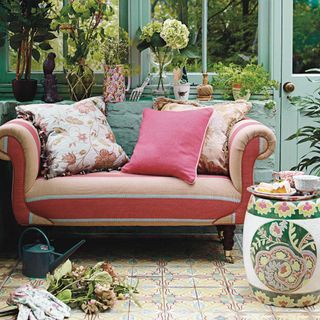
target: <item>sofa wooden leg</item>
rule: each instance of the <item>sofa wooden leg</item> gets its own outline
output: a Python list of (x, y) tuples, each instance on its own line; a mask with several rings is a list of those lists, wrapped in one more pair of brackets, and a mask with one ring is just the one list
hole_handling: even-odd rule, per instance
[(220, 242), (222, 242), (224, 237), (223, 234), (223, 226), (218, 225), (216, 226), (217, 228), (218, 234), (218, 238)]
[(223, 227), (222, 225), (223, 235), (223, 239), (222, 241), (224, 249), (226, 261), (230, 263), (234, 263), (234, 259), (232, 255), (232, 251), (234, 244), (234, 237), (235, 225), (224, 225)]

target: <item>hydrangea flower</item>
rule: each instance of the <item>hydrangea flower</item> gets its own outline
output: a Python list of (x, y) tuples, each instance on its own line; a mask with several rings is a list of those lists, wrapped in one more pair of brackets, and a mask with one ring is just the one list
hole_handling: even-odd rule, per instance
[(186, 25), (182, 23), (182, 22), (175, 19), (168, 19), (164, 21), (163, 27), (160, 36), (164, 39), (168, 47), (172, 48), (173, 49), (181, 49), (185, 48), (188, 44), (189, 40), (189, 31)]
[(154, 33), (159, 33), (162, 31), (162, 27), (163, 27), (162, 23), (158, 21), (152, 21), (143, 27), (142, 30), (141, 39), (143, 40), (147, 40), (145, 41), (150, 42), (152, 37)]

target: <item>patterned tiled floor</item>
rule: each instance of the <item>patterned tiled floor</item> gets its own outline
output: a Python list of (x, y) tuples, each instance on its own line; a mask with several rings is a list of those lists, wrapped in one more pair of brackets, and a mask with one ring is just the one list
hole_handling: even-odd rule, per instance
[[(242, 257), (240, 235), (237, 235), (237, 242), (235, 248), (236, 263), (232, 265), (224, 263), (221, 245), (216, 238), (210, 239), (184, 238), (158, 239), (102, 239), (88, 242), (78, 253), (73, 256), (74, 261), (84, 264), (93, 264), (101, 260), (109, 260), (119, 274), (128, 276), (129, 280), (133, 282), (139, 281), (139, 298), (142, 308), (129, 301), (119, 301), (112, 311), (100, 315), (98, 319), (123, 320), (208, 320), (214, 319), (219, 320), (228, 319), (233, 320), (272, 320), (320, 320), (320, 305), (303, 309), (292, 309), (272, 308), (258, 303), (251, 295), (245, 276)], [(2, 257), (0, 261), (0, 308), (5, 305), (6, 298), (12, 289), (28, 281), (21, 274), (21, 268), (14, 259)], [(84, 319), (83, 312), (73, 312), (71, 319)]]

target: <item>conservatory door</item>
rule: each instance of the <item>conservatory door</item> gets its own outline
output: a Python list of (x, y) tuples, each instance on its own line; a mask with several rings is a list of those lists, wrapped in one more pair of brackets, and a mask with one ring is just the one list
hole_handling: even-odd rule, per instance
[(302, 156), (308, 152), (308, 144), (297, 145), (297, 140), (285, 141), (289, 136), (296, 132), (298, 128), (311, 123), (310, 120), (300, 114), (289, 102), (288, 97), (293, 96), (304, 96), (314, 94), (315, 90), (320, 87), (320, 83), (314, 83), (314, 81), (320, 80), (320, 74), (305, 71), (314, 68), (320, 68), (320, 0), (282, 0), (282, 66), (281, 115), (281, 166), (282, 170), (289, 169), (299, 163)]

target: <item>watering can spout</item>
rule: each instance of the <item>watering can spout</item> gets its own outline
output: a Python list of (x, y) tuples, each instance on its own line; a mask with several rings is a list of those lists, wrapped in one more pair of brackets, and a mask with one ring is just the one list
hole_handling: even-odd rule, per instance
[(81, 240), (81, 241), (76, 244), (76, 245), (71, 248), (66, 252), (63, 254), (59, 255), (59, 257), (52, 262), (49, 267), (49, 271), (50, 273), (54, 271), (58, 266), (66, 261), (76, 250), (86, 242), (85, 240)]

